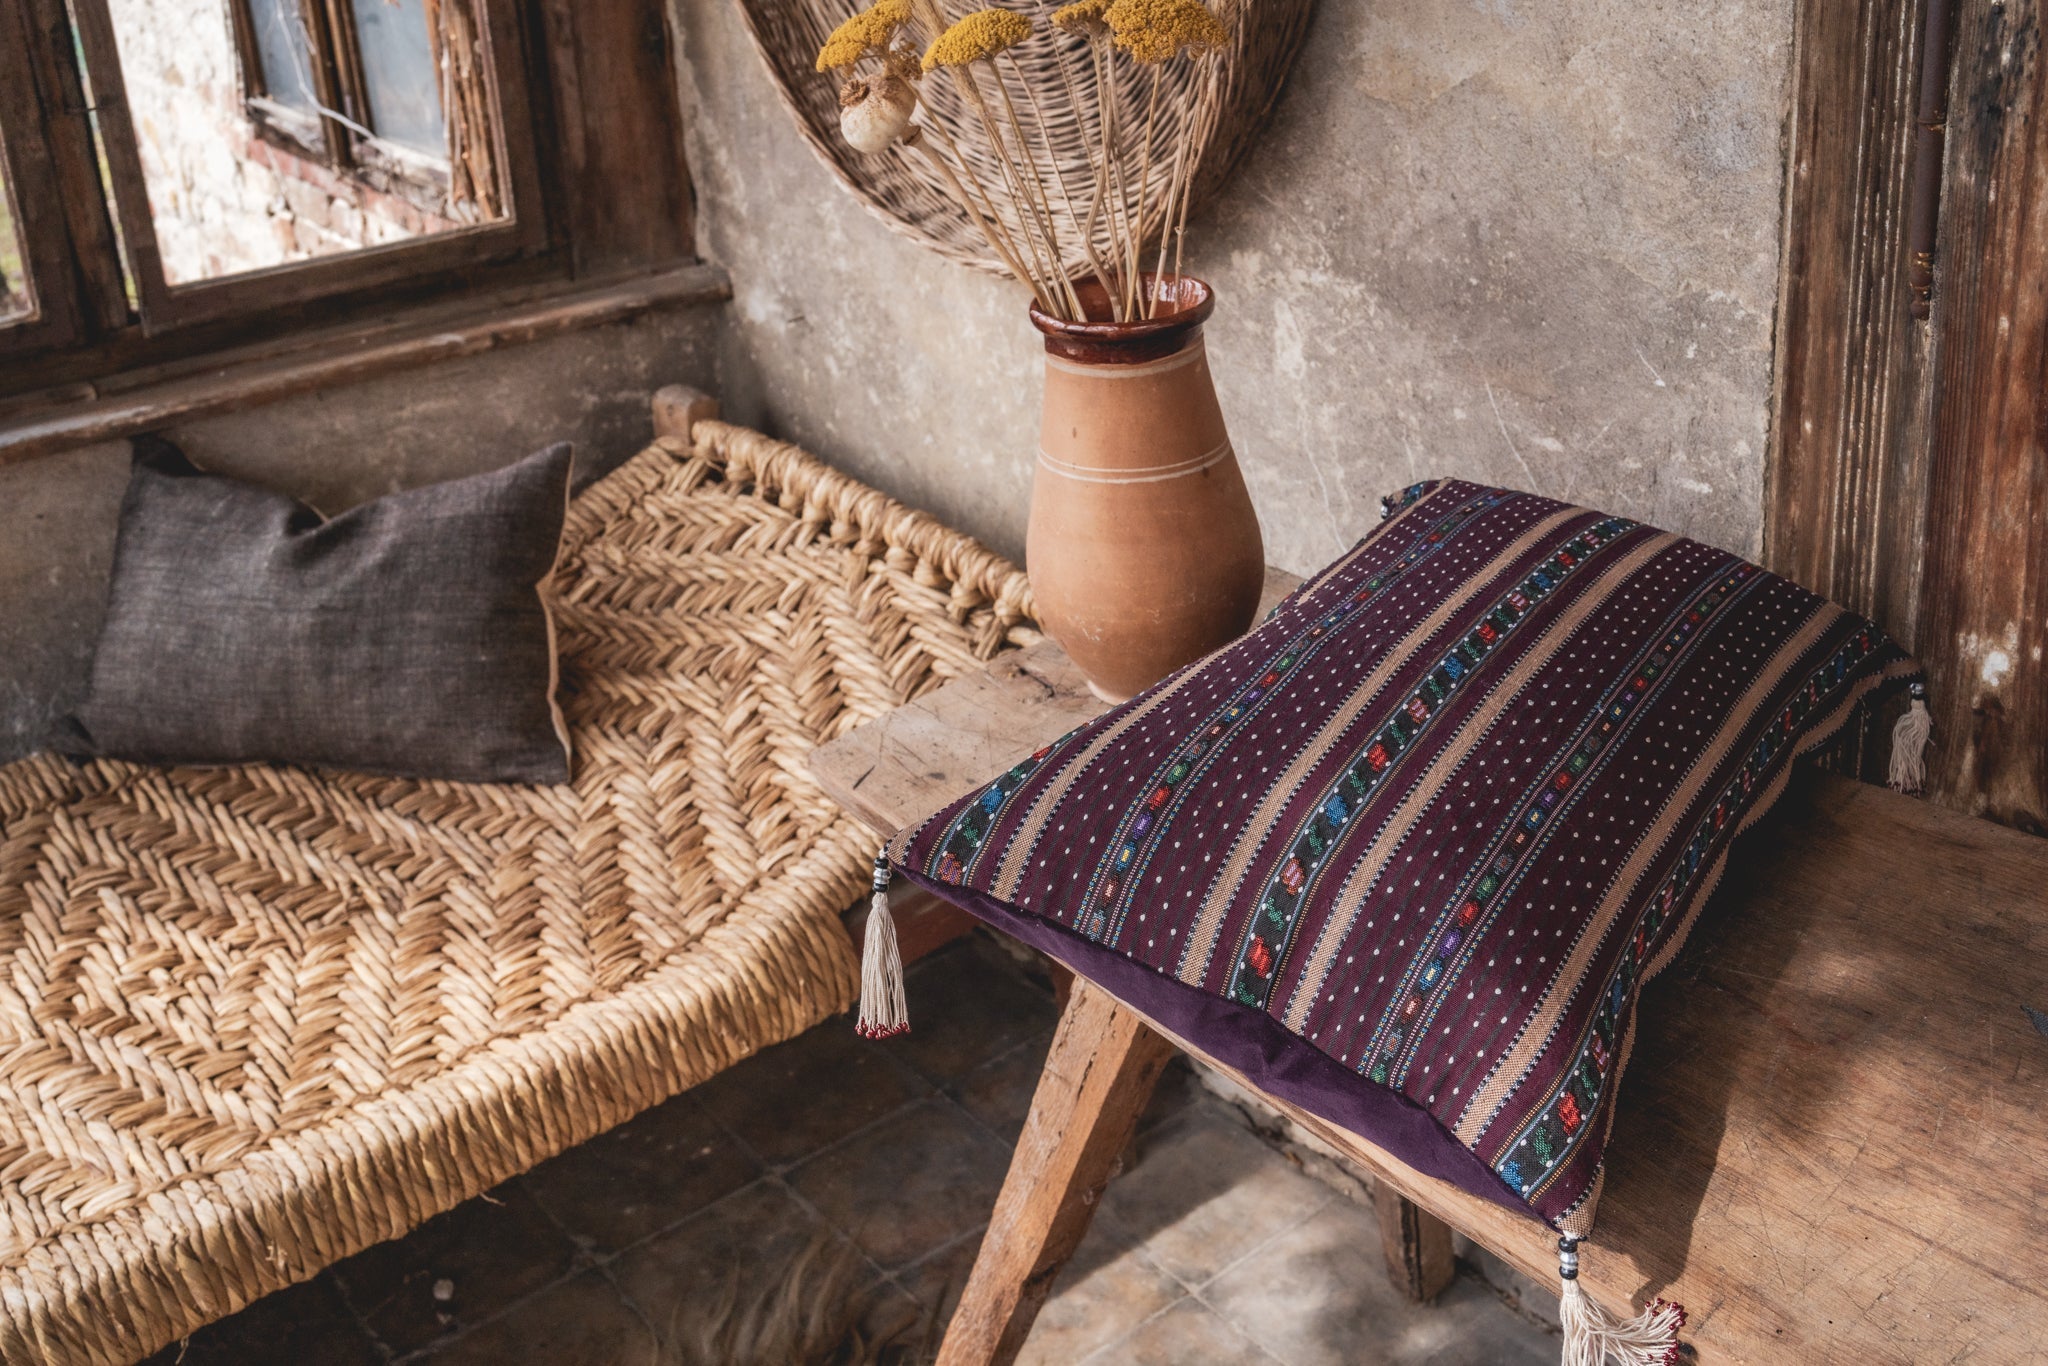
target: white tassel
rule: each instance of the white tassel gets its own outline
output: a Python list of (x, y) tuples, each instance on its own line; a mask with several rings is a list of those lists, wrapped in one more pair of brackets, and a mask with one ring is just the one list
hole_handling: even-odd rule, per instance
[(872, 884), (873, 894), (864, 937), (862, 965), (862, 984), (857, 1033), (872, 1040), (886, 1038), (909, 1032), (902, 960), (888, 898), (890, 870), (885, 851), (876, 855)]
[(1894, 726), (1890, 756), (1888, 784), (1892, 789), (1904, 793), (1916, 793), (1922, 790), (1926, 778), (1925, 750), (1931, 736), (1932, 724), (1925, 702), (1925, 686), (1917, 682), (1912, 685), (1910, 707)]
[(1578, 1239), (1566, 1235), (1559, 1240), (1561, 1292), (1560, 1319), (1563, 1335), (1562, 1366), (1603, 1366), (1610, 1361), (1626, 1366), (1671, 1366), (1679, 1360), (1678, 1334), (1687, 1317), (1682, 1306), (1660, 1299), (1653, 1300), (1637, 1317), (1617, 1322), (1583, 1290), (1578, 1279)]

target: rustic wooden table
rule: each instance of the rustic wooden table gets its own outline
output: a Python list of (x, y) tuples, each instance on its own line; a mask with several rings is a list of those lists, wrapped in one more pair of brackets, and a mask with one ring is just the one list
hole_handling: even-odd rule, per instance
[[(1585, 1258), (1587, 1289), (1618, 1314), (1657, 1294), (1688, 1305), (1687, 1342), (1704, 1362), (2048, 1362), (2048, 1036), (2027, 1008), (2048, 1012), (2048, 842), (1837, 777), (1797, 778), (1773, 815), (1738, 846), (1723, 884), (1677, 965), (1645, 990), (1637, 1041), (1619, 1105), (1598, 1226)], [(996, 1212), (944, 1347), (944, 1363), (1009, 1361), (1073, 1247), (1172, 1047), (1197, 1053), (1083, 982), (1072, 992)], [(1019, 650), (818, 750), (811, 761), (823, 787), (879, 833), (896, 831), (1103, 709), (1056, 644)], [(1274, 1100), (1375, 1180), (1395, 1280), (1426, 1297), (1449, 1277), (1451, 1227), (1548, 1285), (1556, 1279), (1555, 1237), (1539, 1224), (1416, 1173), (1366, 1141)], [(921, 917), (927, 939), (946, 921)]]

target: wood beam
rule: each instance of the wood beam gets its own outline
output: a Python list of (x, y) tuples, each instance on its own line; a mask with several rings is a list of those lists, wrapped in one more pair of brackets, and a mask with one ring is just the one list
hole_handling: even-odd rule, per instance
[(939, 1366), (998, 1366), (1015, 1360), (1053, 1283), (1087, 1231), (1102, 1190), (1121, 1167), (1121, 1158), (1174, 1046), (1092, 982), (1076, 978), (1043, 1069), (1030, 1112), (968, 1282), (940, 1349)]

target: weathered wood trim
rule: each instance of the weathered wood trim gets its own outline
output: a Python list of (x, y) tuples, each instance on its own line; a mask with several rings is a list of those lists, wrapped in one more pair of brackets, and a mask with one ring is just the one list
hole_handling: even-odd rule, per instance
[(695, 265), (596, 286), (496, 294), (407, 315), (394, 324), (344, 327), (295, 337), (290, 348), (256, 347), (174, 367), (143, 387), (123, 387), (119, 377), (73, 400), (8, 422), (0, 417), (0, 466), (97, 441), (127, 436), (171, 423), (235, 411), (310, 390), (358, 381), (436, 360), (454, 358), (623, 320), (658, 309), (722, 301), (730, 297), (730, 282), (719, 267)]
[(1966, 0), (1959, 9), (1934, 312), (1937, 353), (1919, 654), (1928, 666), (1936, 742), (1930, 752), (1930, 790), (1949, 805), (2037, 834), (2048, 834), (2048, 64), (2042, 49), (2043, 0)]
[(1915, 636), (1921, 541), (1918, 523), (1928, 477), (1922, 445), (1926, 340), (1909, 312), (1907, 223), (1919, 51), (1927, 1), (1841, 3), (1805, 0), (1797, 12), (1771, 444), (1766, 479), (1765, 562), (1780, 573), (1877, 620), (1910, 648)]
[(1175, 1047), (1142, 1019), (1092, 983), (1077, 978), (1064, 1009), (1011, 1164), (968, 1281), (941, 1345), (938, 1366), (1002, 1366), (1016, 1359), (1056, 1278), (1085, 1235), (1101, 1192), (1121, 1166), (1121, 1156)]

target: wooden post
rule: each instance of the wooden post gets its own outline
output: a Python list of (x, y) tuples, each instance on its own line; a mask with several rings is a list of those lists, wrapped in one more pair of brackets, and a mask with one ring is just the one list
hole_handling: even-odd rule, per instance
[(989, 1226), (941, 1348), (938, 1366), (998, 1366), (1015, 1360), (1056, 1276), (1085, 1235), (1102, 1189), (1119, 1168), (1119, 1159), (1174, 1048), (1140, 1018), (1087, 980), (1076, 978)]
[(1428, 1302), (1442, 1293), (1455, 1279), (1456, 1270), (1449, 1225), (1416, 1205), (1383, 1180), (1374, 1185), (1373, 1196), (1389, 1278), (1396, 1288), (1413, 1301)]
[(690, 442), (693, 427), (697, 421), (717, 419), (720, 411), (718, 400), (708, 393), (686, 385), (669, 385), (657, 390), (652, 399), (653, 428), (656, 438), (669, 438), (686, 444)]

